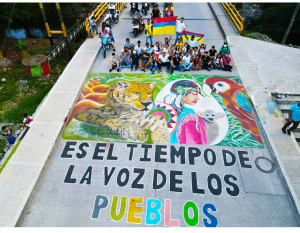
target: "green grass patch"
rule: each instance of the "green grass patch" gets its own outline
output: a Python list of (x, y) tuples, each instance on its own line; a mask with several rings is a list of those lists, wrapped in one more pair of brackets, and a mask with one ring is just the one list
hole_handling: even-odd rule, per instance
[(0, 169), (0, 173), (1, 173), (9, 161), (10, 159), (17, 149), (21, 142), (21, 141), (20, 139), (14, 147), (10, 154), (4, 163), (1, 167)]
[(46, 85), (43, 89), (36, 93), (32, 95), (28, 96), (25, 97), (20, 100), (18, 105), (14, 108), (13, 108), (8, 111), (6, 111), (3, 118), (8, 121), (11, 122), (16, 123), (20, 122), (20, 119), (25, 112), (31, 115), (35, 112), (36, 109), (52, 87), (52, 85)]

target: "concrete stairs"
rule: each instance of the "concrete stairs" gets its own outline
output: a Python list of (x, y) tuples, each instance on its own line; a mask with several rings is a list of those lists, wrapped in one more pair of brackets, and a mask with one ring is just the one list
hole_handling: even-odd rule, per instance
[[(280, 93), (281, 94), (276, 93), (272, 93), (272, 96), (282, 113), (284, 119), (287, 121), (288, 117), (288, 112), (291, 106), (292, 105), (296, 103), (300, 102), (300, 95), (295, 94), (297, 95), (284, 94)], [(292, 133), (293, 135), (299, 146), (300, 146), (300, 129), (299, 127), (294, 131)]]

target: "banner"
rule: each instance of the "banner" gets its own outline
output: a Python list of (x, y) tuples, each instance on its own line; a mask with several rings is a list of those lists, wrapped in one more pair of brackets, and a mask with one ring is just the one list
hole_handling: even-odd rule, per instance
[(173, 17), (159, 18), (157, 18), (153, 19), (153, 35), (160, 35), (171, 34), (171, 35), (175, 34), (176, 24), (177, 15)]
[[(181, 36), (182, 34), (183, 39), (183, 43), (187, 42), (189, 41), (185, 38), (185, 34), (190, 40), (191, 36), (192, 36), (196, 37), (194, 38), (197, 42), (198, 40), (198, 43), (203, 43), (204, 35), (205, 34), (201, 34), (188, 31), (182, 31)], [(200, 40), (198, 39), (203, 38)]]

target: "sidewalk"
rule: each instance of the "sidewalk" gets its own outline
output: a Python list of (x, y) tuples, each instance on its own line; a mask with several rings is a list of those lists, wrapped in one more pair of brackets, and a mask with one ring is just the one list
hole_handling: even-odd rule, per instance
[(60, 78), (51, 90), (36, 115), (29, 132), (23, 140), (15, 153), (1, 174), (0, 179), (0, 226), (7, 227), (16, 225), (21, 215), (35, 188), (57, 140), (60, 133), (63, 128), (65, 119), (73, 105), (82, 86), (84, 81), (92, 66), (97, 55), (101, 45), (98, 40), (86, 40), (77, 52), (64, 71)]
[[(239, 36), (227, 36), (228, 41), (231, 48), (233, 58), (248, 95), (254, 105), (255, 109), (263, 127), (275, 156), (280, 167), (285, 180), (296, 205), (298, 214), (300, 214), (300, 174), (299, 170), (300, 166), (300, 158), (299, 147), (295, 140), (287, 135), (283, 134), (281, 130), (284, 124), (281, 112), (276, 106), (275, 102), (271, 99), (271, 91), (274, 90), (269, 84), (265, 78), (272, 79), (278, 89), (283, 90), (288, 88), (286, 84), (289, 83), (286, 76), (282, 77), (281, 73), (271, 73), (265, 72), (269, 69), (274, 68), (274, 64), (267, 59), (263, 59), (271, 52), (268, 51), (277, 51), (278, 55), (278, 47), (282, 47), (282, 50), (290, 48)], [(290, 59), (285, 62), (293, 62), (293, 55)], [(259, 51), (261, 51), (254, 56), (255, 51)], [(300, 56), (300, 51), (293, 49), (293, 50), (298, 52)], [(299, 78), (300, 73), (298, 70), (297, 74)], [(256, 57), (260, 57), (257, 62)], [(284, 82), (281, 80), (283, 79), (287, 80)], [(264, 72), (260, 72), (263, 68)]]
[[(300, 70), (299, 71), (300, 63), (299, 59), (292, 59), (300, 56), (300, 50), (244, 37), (240, 36), (227, 14), (219, 3), (211, 3), (212, 7), (216, 14), (225, 33), (232, 52), (231, 55), (237, 68), (239, 75), (254, 106), (267, 138), (274, 155), (279, 165), (288, 189), (292, 197), (298, 213), (298, 221), (300, 216), (300, 150), (298, 145), (295, 140), (287, 135), (283, 134), (281, 130), (284, 123), (281, 112), (271, 97), (271, 92), (279, 92), (297, 94), (299, 93), (300, 79), (299, 80)], [(283, 55), (279, 65), (277, 57), (280, 53)], [(282, 67), (289, 68), (284, 70)]]

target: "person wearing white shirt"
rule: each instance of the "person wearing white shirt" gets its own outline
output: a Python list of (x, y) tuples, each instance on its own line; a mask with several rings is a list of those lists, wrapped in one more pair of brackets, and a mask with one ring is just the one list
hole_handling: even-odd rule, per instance
[(144, 53), (145, 51), (148, 55), (149, 57), (150, 55), (151, 54), (153, 50), (149, 43), (147, 41), (146, 46), (145, 48), (144, 46)]
[(183, 30), (184, 32), (185, 28), (184, 18), (182, 17), (180, 21), (178, 19), (176, 22), (176, 37), (175, 42), (174, 44), (176, 45), (178, 38), (182, 32)]
[(24, 113), (23, 128), (28, 127), (30, 127), (30, 125), (33, 120), (33, 118), (26, 113)]
[(115, 18), (116, 8), (115, 4), (111, 3), (110, 4), (108, 7), (109, 10), (112, 16), (113, 23), (114, 21), (115, 23)]
[(169, 56), (169, 46), (170, 45), (166, 44), (163, 49), (162, 51), (166, 53), (167, 56)]
[(135, 45), (134, 49), (135, 49), (139, 57), (141, 57), (143, 53), (143, 46), (142, 48), (141, 43), (140, 39), (137, 43), (137, 45)]
[(183, 71), (190, 71), (190, 69), (192, 66), (191, 58), (189, 54), (189, 52), (187, 52), (185, 56), (183, 56), (181, 63), (182, 68), (183, 66)]
[(185, 37), (188, 41), (189, 46), (193, 48), (196, 47), (197, 42), (201, 40), (203, 38), (199, 38), (198, 40), (195, 40), (195, 36), (193, 34), (190, 39), (186, 36), (186, 35), (185, 33)]
[(162, 51), (160, 46), (158, 41), (157, 43), (156, 41), (156, 45), (153, 47), (153, 51), (157, 57), (159, 54), (161, 54), (161, 50)]
[(167, 71), (169, 70), (170, 66), (170, 62), (168, 58), (168, 55), (167, 57), (165, 50), (164, 52), (163, 50), (162, 55), (159, 56), (157, 62), (158, 67), (159, 71), (160, 72), (161, 72), (161, 68), (162, 66), (166, 66), (167, 67)]

